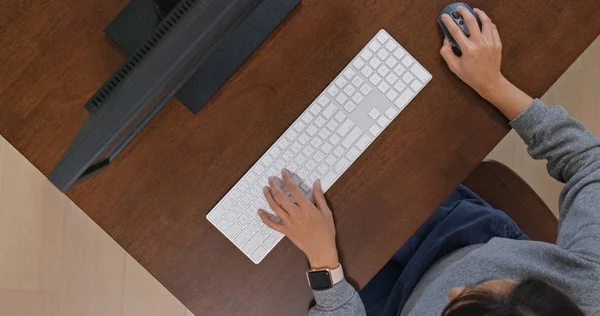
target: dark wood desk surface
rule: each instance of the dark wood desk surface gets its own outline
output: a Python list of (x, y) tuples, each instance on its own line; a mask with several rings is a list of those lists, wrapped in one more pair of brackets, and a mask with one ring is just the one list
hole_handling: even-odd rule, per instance
[[(433, 80), (327, 193), (338, 226), (339, 246), (348, 276), (356, 286), (363, 286), (508, 131), (507, 121), (492, 107), (450, 73), (438, 53), (442, 40), (436, 18), (446, 1), (347, 0), (341, 1), (306, 0), (277, 30), (198, 115), (193, 115), (175, 100), (163, 109), (109, 169), (94, 179), (71, 190), (69, 196), (196, 315), (304, 315), (311, 300), (304, 273), (307, 266), (302, 254), (285, 238), (261, 264), (256, 266), (204, 219), (212, 207), (381, 27), (386, 29), (432, 73)], [(126, 0), (42, 1), (0, 1), (0, 133), (47, 176), (87, 116), (82, 104), (122, 62), (124, 55), (101, 31), (125, 4)], [(504, 45), (504, 75), (533, 96), (541, 96), (600, 32), (599, 0), (571, 1), (523, 0), (479, 1), (469, 3), (488, 12), (498, 26)]]

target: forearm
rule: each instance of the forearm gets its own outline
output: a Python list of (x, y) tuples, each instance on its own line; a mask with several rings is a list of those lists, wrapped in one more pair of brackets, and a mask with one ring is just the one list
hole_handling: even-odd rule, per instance
[(478, 92), (481, 96), (498, 108), (508, 119), (512, 121), (532, 103), (533, 99), (528, 95), (515, 86), (503, 77), (500, 74), (497, 79), (487, 84), (485, 88)]

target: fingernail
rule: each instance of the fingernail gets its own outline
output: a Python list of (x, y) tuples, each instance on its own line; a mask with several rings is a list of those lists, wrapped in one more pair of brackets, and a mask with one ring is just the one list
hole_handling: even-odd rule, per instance
[(282, 175), (291, 175), (291, 174), (287, 169), (283, 169), (282, 171)]
[(269, 191), (269, 187), (265, 186), (264, 188), (263, 186), (263, 191), (266, 193), (270, 192)]

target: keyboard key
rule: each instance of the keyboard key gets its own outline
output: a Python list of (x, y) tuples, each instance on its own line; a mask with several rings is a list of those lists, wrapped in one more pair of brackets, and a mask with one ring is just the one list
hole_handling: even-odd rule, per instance
[(379, 75), (375, 74), (373, 75), (369, 78), (369, 80), (373, 85), (377, 85), (382, 79)]
[(365, 134), (361, 137), (359, 139), (356, 144), (357, 147), (361, 150), (365, 150), (372, 141), (373, 139), (369, 136)]
[(342, 88), (348, 83), (347, 79), (345, 79), (342, 75), (335, 80), (336, 85), (340, 88)]
[(231, 222), (235, 221), (238, 215), (235, 211), (232, 210), (227, 213), (226, 213), (224, 218)]
[(419, 65), (420, 64), (414, 63), (411, 67), (410, 69), (413, 74), (422, 82), (428, 82), (431, 77), (432, 76)]
[(289, 129), (285, 134), (286, 138), (291, 141), (292, 141), (296, 138), (298, 134), (296, 133), (294, 129)]
[(217, 206), (210, 212), (209, 212), (207, 216), (209, 220), (210, 220), (214, 223), (217, 223), (220, 218), (224, 215), (225, 215), (226, 211), (222, 208)]
[(386, 77), (386, 81), (391, 85), (392, 85), (398, 80), (398, 76), (395, 73), (391, 72)]
[(353, 95), (356, 90), (353, 85), (348, 85), (343, 89), (344, 93), (345, 93), (350, 96)]
[(329, 169), (329, 168), (326, 163), (321, 163), (317, 168), (317, 169), (321, 174), (325, 175)]
[(409, 67), (414, 61), (414, 60), (410, 55), (406, 55), (402, 60), (402, 64), (407, 67)]
[(374, 124), (369, 128), (369, 131), (373, 136), (377, 136), (381, 133), (382, 129), (376, 124)]
[(248, 172), (244, 177), (244, 179), (250, 183), (252, 183), (256, 181), (257, 180), (257, 176), (254, 174), (250, 172)]
[(360, 57), (361, 57), (365, 60), (369, 60), (373, 55), (373, 51), (372, 53), (369, 49), (365, 49), (360, 53)]
[(344, 106), (344, 109), (350, 113), (356, 108), (356, 104), (352, 101), (348, 101)]
[(411, 73), (407, 71), (402, 77), (402, 79), (405, 83), (409, 84), (414, 78), (414, 77)]
[(248, 192), (242, 196), (241, 200), (234, 205), (232, 209), (238, 215), (242, 213), (247, 206), (251, 204), (253, 200), (253, 195)]
[(229, 227), (231, 224), (227, 219), (223, 218), (218, 222), (217, 227), (222, 231), (226, 231)]
[(297, 154), (297, 155), (294, 160), (298, 165), (303, 165), (306, 160), (306, 157), (305, 156), (301, 154)]
[(404, 49), (402, 47), (398, 46), (394, 52), (393, 53), (393, 54), (396, 58), (401, 59), (406, 53)]
[(226, 235), (232, 239), (236, 237), (238, 233), (242, 230), (242, 226), (236, 222), (234, 222), (227, 230), (225, 233)]
[(266, 235), (270, 234), (272, 230), (267, 226), (263, 224), (260, 228), (260, 231)]
[(341, 105), (345, 104), (345, 103), (348, 99), (348, 98), (344, 93), (341, 93), (336, 97), (336, 101)]
[(314, 115), (318, 115), (322, 109), (320, 105), (316, 103), (313, 103), (309, 108), (309, 109)]
[(376, 37), (379, 42), (383, 44), (384, 43), (389, 39), (389, 36), (384, 32), (379, 32)]
[(306, 126), (305, 124), (300, 121), (296, 121), (293, 126), (296, 131), (298, 132), (302, 132)]
[(310, 139), (310, 137), (305, 133), (304, 133), (298, 137), (298, 141), (303, 145), (305, 145)]
[(240, 191), (235, 188), (231, 189), (228, 195), (231, 199), (236, 200), (238, 200), (241, 196), (242, 195)]
[[(306, 148), (305, 146), (303, 150), (302, 148), (302, 153), (308, 157), (313, 156), (311, 155), (315, 153), (315, 149), (310, 146), (311, 145), (306, 145)], [(297, 163), (301, 165), (303, 163), (297, 160), (296, 161)], [(303, 160), (302, 159), (306, 160), (307, 159), (303, 156), (301, 157), (304, 157), (299, 160)]]
[(361, 71), (361, 72), (364, 76), (368, 78), (369, 77), (373, 74), (374, 70), (371, 67), (367, 65)]
[(338, 111), (340, 112), (337, 112), (335, 116), (334, 116), (337, 121), (341, 123), (346, 117), (346, 116), (342, 111)]
[(350, 162), (346, 159), (345, 158), (341, 158), (333, 168), (336, 173), (340, 174), (349, 166)]
[(327, 126), (332, 132), (336, 130), (336, 129), (339, 125), (336, 121), (332, 120), (330, 120), (329, 122), (328, 120)]
[(394, 103), (398, 108), (401, 112), (403, 110), (410, 101), (415, 94), (412, 90), (408, 88), (402, 93)]
[(260, 246), (256, 248), (256, 249), (250, 256), (250, 258), (256, 262), (257, 262), (261, 261), (264, 258), (267, 253), (267, 249), (265, 247), (261, 246)]
[(271, 158), (269, 154), (266, 154), (261, 158), (261, 162), (268, 166), (270, 166), (273, 162), (273, 158)]
[(387, 50), (391, 52), (394, 51), (395, 48), (399, 46), (398, 45), (395, 41), (390, 39), (384, 45)]
[(320, 179), (321, 175), (317, 172), (313, 172), (310, 176), (309, 174), (308, 180), (312, 183), (316, 183), (315, 182)]
[(317, 148), (321, 145), (323, 141), (317, 136), (315, 136), (310, 142), (313, 147)]
[(296, 162), (293, 162), (289, 163), (287, 167), (285, 168), (292, 173), (296, 173), (299, 168), (298, 164), (294, 163)]
[(286, 166), (286, 161), (285, 163), (284, 159), (278, 159), (273, 165), (276, 169), (281, 170)]
[(387, 66), (383, 65), (381, 65), (377, 70), (378, 73), (383, 77), (385, 77), (390, 71), (390, 70)]
[(364, 84), (360, 89), (361, 93), (365, 94), (363, 95), (368, 95), (372, 90), (372, 89), (368, 84)]
[(376, 57), (373, 58), (369, 61), (369, 65), (375, 69), (377, 69), (382, 62), (381, 61), (381, 60)]
[(342, 145), (346, 148), (350, 148), (350, 147), (357, 139), (362, 133), (362, 131), (359, 127), (355, 127), (346, 137), (342, 142)]
[(392, 107), (389, 107), (385, 112), (385, 114), (388, 118), (393, 119), (398, 113), (398, 111)]
[(383, 128), (385, 128), (390, 122), (390, 120), (385, 116), (381, 116), (377, 121), (378, 124)]
[(390, 87), (390, 86), (386, 81), (382, 81), (378, 86), (378, 88), (382, 93), (386, 93)]
[(330, 170), (321, 180), (321, 185), (323, 190), (326, 191), (331, 187), (338, 176), (335, 172), (331, 171)]
[(333, 133), (330, 137), (329, 140), (333, 145), (337, 145), (341, 140), (341, 139), (337, 134)]
[(328, 105), (330, 101), (328, 97), (326, 95), (322, 95), (318, 100), (319, 104), (323, 106), (324, 106)]
[(261, 223), (257, 220), (256, 219), (252, 219), (248, 225), (247, 227), (251, 230), (253, 231), (257, 231), (261, 227)]
[(350, 130), (354, 125), (354, 122), (350, 119), (348, 119), (338, 128), (337, 133), (341, 136), (345, 136)]
[(319, 129), (314, 125), (310, 125), (306, 130), (306, 131), (310, 136), (314, 136), (318, 131)]
[(391, 56), (390, 56), (386, 59), (385, 63), (388, 67), (393, 69), (393, 68), (398, 62), (398, 61), (395, 57)]
[(399, 65), (395, 65), (397, 66), (393, 68), (394, 72), (395, 73), (399, 76), (401, 76), (404, 72), (407, 69), (401, 64), (397, 64)]
[(333, 148), (333, 146), (328, 142), (323, 142), (325, 143), (321, 146), (321, 150), (326, 154), (328, 154)]
[(247, 182), (243, 181), (239, 181), (237, 185), (238, 189), (243, 192), (247, 190), (249, 188), (249, 184)]
[(327, 139), (331, 133), (328, 129), (324, 128), (322, 128), (319, 132), (318, 134), (320, 138), (325, 139)]
[(245, 228), (233, 239), (234, 243), (240, 247), (242, 246), (249, 240), (253, 233), (249, 228)]
[(345, 152), (345, 149), (343, 147), (339, 146), (335, 148), (333, 152), (337, 157), (341, 157)]
[(322, 113), (325, 118), (330, 119), (337, 110), (337, 106), (330, 104)]
[(365, 98), (361, 95), (361, 94), (357, 92), (353, 97), (352, 100), (358, 104)]
[(382, 60), (384, 60), (389, 56), (389, 52), (387, 50), (381, 49), (377, 52), (377, 54), (378, 58)]
[(344, 76), (349, 80), (350, 80), (354, 77), (355, 73), (351, 68), (347, 68), (343, 73)]
[(340, 89), (336, 87), (336, 86), (332, 84), (327, 90), (328, 93), (333, 97), (334, 97), (339, 93)]
[(311, 158), (309, 158), (304, 165), (307, 169), (307, 170), (311, 171), (315, 169), (317, 167), (317, 163)]
[(395, 100), (398, 95), (398, 94), (394, 89), (390, 89), (386, 95), (386, 96), (389, 100), (393, 102)]
[[(247, 193), (243, 195), (241, 199), (241, 202), (246, 203), (244, 204), (248, 205), (253, 201), (254, 197), (249, 193)], [(243, 211), (243, 206), (240, 211), (240, 212)], [(234, 207), (235, 209), (235, 206)]]
[(368, 113), (368, 115), (374, 120), (378, 118), (381, 113), (376, 108), (372, 108)]
[(305, 112), (301, 117), (303, 121), (307, 124), (309, 124), (311, 122), (314, 117), (313, 115), (308, 112)]
[(365, 61), (360, 57), (356, 57), (356, 58), (352, 63), (352, 64), (355, 68), (359, 70), (365, 65)]
[(337, 158), (333, 155), (329, 155), (325, 160), (325, 162), (331, 166), (335, 165), (336, 161), (337, 163)]
[(268, 249), (272, 248), (277, 243), (277, 239), (271, 235), (268, 235), (262, 243), (262, 245)]
[(303, 180), (307, 178), (309, 174), (309, 171), (304, 168), (301, 168), (297, 173), (298, 177)]
[(317, 150), (313, 155), (313, 159), (317, 162), (322, 162), (325, 157), (325, 156), (321, 151)]
[(347, 153), (346, 153), (345, 157), (351, 161), (355, 160), (360, 154), (360, 151), (354, 147), (351, 147)]
[(352, 84), (356, 87), (358, 88), (359, 87), (364, 83), (364, 81), (360, 76), (356, 76), (356, 78), (355, 76), (353, 80), (352, 78)]
[(301, 149), (302, 147), (298, 142), (294, 142), (290, 147), (291, 149), (294, 153), (298, 153)]
[(378, 51), (381, 47), (381, 44), (374, 40), (372, 40), (368, 45), (369, 48), (374, 52)]
[(415, 91), (419, 91), (423, 85), (420, 81), (416, 80), (414, 80), (410, 85), (411, 89)]
[(252, 203), (252, 207), (257, 210), (257, 209), (261, 208), (267, 203), (266, 200), (262, 194), (262, 186), (258, 185), (254, 185), (249, 192), (251, 192), (253, 196), (258, 196)]
[(275, 177), (279, 176), (280, 172), (280, 170), (278, 170), (273, 167), (272, 167), (268, 169), (266, 173), (265, 172), (266, 177)]
[(256, 249), (262, 242), (265, 238), (266, 236), (259, 231), (255, 233), (254, 234), (243, 247), (242, 250), (248, 253), (249, 253)]
[[(281, 149), (279, 149), (279, 147), (284, 148), (286, 148), (289, 143), (286, 139), (284, 142), (284, 139), (280, 139), (277, 143), (278, 147), (273, 146), (268, 152), (269, 153), (271, 157), (276, 158), (282, 153)], [(282, 141), (284, 146), (279, 145), (282, 143)]]
[(398, 81), (394, 86), (395, 89), (399, 92), (403, 91), (406, 87), (406, 86), (402, 81)]
[(223, 198), (221, 202), (221, 206), (226, 210), (229, 210), (233, 205), (234, 204), (232, 200), (226, 197), (224, 198)]

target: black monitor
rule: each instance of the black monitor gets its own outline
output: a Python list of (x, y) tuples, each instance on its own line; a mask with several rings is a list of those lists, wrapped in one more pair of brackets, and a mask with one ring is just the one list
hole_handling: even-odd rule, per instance
[[(90, 99), (85, 105), (90, 115), (50, 176), (50, 181), (63, 192), (79, 182), (91, 177), (109, 165), (178, 90), (190, 80), (196, 84), (205, 82), (211, 94), (199, 96), (205, 103), (267, 36), (270, 32), (252, 38), (252, 44), (244, 49), (247, 56), (229, 63), (222, 58), (228, 54), (215, 55), (215, 51), (227, 50), (243, 40), (238, 38), (248, 33), (243, 29), (253, 29), (248, 21), (257, 20), (269, 4), (281, 7), (281, 3), (293, 4), (292, 9), (300, 0), (181, 0), (158, 24), (123, 64)], [(157, 6), (148, 0), (131, 0), (131, 8), (138, 8), (142, 1), (153, 6), (152, 10), (164, 15), (164, 7)], [(222, 72), (215, 72), (215, 63), (225, 63), (221, 68)], [(199, 111), (198, 104), (194, 104), (194, 112)]]

